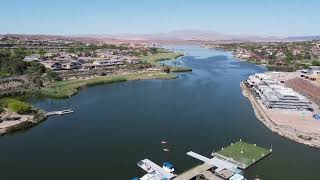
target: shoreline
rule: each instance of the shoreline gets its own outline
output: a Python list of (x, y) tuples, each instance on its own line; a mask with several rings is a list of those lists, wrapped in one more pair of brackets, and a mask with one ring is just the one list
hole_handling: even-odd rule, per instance
[(0, 136), (4, 136), (5, 135), (14, 133), (20, 131), (26, 130), (31, 128), (43, 122), (47, 119), (47, 117), (44, 111), (40, 109), (35, 109), (35, 114), (30, 115), (32, 114), (26, 115), (29, 117), (25, 120), (17, 120), (13, 125), (7, 126), (4, 127), (0, 126)]
[[(35, 95), (35, 96), (39, 95), (48, 98), (58, 99), (69, 98), (72, 96), (77, 94), (82, 88), (92, 86), (105, 84), (109, 84), (119, 82), (131, 81), (146, 80), (150, 80), (154, 79), (165, 80), (176, 79), (177, 75), (173, 73), (155, 72), (137, 72), (135, 73), (131, 73), (114, 75), (110, 76), (97, 76), (93, 78), (89, 79), (63, 81), (59, 82), (63, 84), (62, 86), (68, 86), (68, 82), (71, 82), (71, 87), (67, 87), (68, 92), (66, 89), (61, 89), (65, 93), (54, 95), (56, 94), (50, 94), (50, 89), (55, 89), (55, 87), (48, 87), (49, 90), (46, 95), (44, 92), (32, 92), (23, 96), (31, 96)], [(23, 120), (11, 121), (7, 124), (0, 123), (0, 136), (2, 136), (29, 129), (45, 121), (47, 118), (46, 112), (44, 110), (33, 107), (35, 112), (34, 114), (21, 115), (24, 116), (28, 116)], [(16, 115), (19, 116), (19, 114)]]
[[(150, 69), (147, 71), (125, 72), (120, 73), (111, 75), (101, 76), (94, 76), (90, 78), (84, 78), (69, 80), (57, 81), (50, 83), (45, 87), (37, 90), (27, 91), (23, 94), (14, 97), (28, 97), (37, 96), (46, 98), (59, 99), (69, 98), (72, 96), (77, 94), (82, 88), (92, 86), (106, 84), (110, 84), (120, 82), (157, 79), (162, 80), (177, 79), (177, 73), (182, 72), (193, 71), (188, 68), (180, 69), (175, 69), (171, 72), (167, 73), (160, 70), (156, 68), (157, 69)], [(26, 130), (35, 126), (40, 123), (45, 121), (47, 118), (46, 111), (33, 107), (35, 113), (31, 114), (21, 115), (26, 117), (24, 119), (13, 121), (8, 121), (5, 123), (0, 123), (0, 136), (20, 131)], [(174, 55), (173, 60), (184, 55), (182, 54), (174, 53), (170, 53), (167, 59), (162, 57), (162, 59), (155, 62), (163, 61), (169, 59), (173, 58), (169, 57)], [(16, 116), (20, 116), (17, 113)]]
[(277, 125), (263, 108), (243, 82), (241, 82), (240, 85), (242, 92), (243, 95), (248, 98), (254, 111), (255, 115), (259, 121), (260, 121), (269, 129), (273, 132), (281, 136), (299, 143), (310, 146), (316, 148), (320, 148), (320, 138), (319, 134), (306, 133), (291, 127), (283, 125)]
[(132, 81), (143, 80), (149, 80), (156, 79), (163, 80), (176, 79), (177, 75), (173, 73), (157, 72), (146, 72), (140, 71), (142, 72), (137, 72), (117, 74), (113, 75), (101, 76), (96, 76), (92, 78), (88, 79), (81, 79), (69, 80), (59, 81), (49, 85), (48, 87), (42, 89), (35, 93), (37, 95), (50, 98), (57, 98), (55, 99), (64, 98), (68, 98), (72, 96), (77, 94), (82, 88), (92, 86), (106, 84), (110, 84), (120, 82)]

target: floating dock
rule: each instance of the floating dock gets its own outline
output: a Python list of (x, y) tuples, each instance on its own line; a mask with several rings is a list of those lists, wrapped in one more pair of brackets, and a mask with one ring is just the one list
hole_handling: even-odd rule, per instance
[(59, 115), (63, 115), (73, 113), (74, 111), (70, 109), (66, 109), (68, 110), (54, 111), (48, 112), (47, 111), (46, 116)]
[(260, 147), (255, 144), (251, 144), (244, 142), (240, 140), (239, 142), (233, 143), (227, 147), (223, 148), (219, 151), (217, 152), (213, 152), (212, 155), (229, 162), (236, 164), (240, 168), (244, 170), (245, 169), (246, 169), (255, 163), (269, 155), (272, 151), (272, 149), (267, 149)]
[(243, 175), (245, 169), (272, 153), (272, 149), (269, 150), (261, 147), (256, 146), (256, 144), (251, 144), (241, 141), (233, 143), (229, 146), (224, 148), (217, 152), (213, 152), (211, 159), (191, 151), (185, 153), (190, 156), (203, 162), (203, 164), (199, 165), (188, 170), (179, 175), (176, 175), (167, 171), (164, 167), (161, 167), (151, 161), (147, 159), (141, 161), (136, 164), (147, 172), (147, 174), (140, 178), (134, 178), (134, 180), (193, 180), (197, 179), (210, 180), (247, 180)]
[(168, 169), (166, 169), (163, 167), (161, 167), (155, 163), (148, 159), (145, 159), (140, 161), (137, 164), (138, 166), (147, 172), (147, 174), (140, 178), (132, 178), (135, 180), (169, 180), (174, 178), (175, 176), (176, 175), (168, 171)]

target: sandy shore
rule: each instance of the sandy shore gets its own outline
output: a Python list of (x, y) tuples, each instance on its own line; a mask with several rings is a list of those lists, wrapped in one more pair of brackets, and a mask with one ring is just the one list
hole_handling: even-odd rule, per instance
[(300, 143), (314, 147), (320, 148), (320, 122), (313, 119), (311, 112), (304, 111), (304, 112), (299, 111), (285, 110), (268, 109), (260, 102), (254, 96), (249, 89), (245, 86), (243, 82), (241, 82), (241, 86), (243, 95), (247, 97), (250, 101), (254, 110), (255, 114), (259, 120), (263, 123), (272, 131), (282, 136)]

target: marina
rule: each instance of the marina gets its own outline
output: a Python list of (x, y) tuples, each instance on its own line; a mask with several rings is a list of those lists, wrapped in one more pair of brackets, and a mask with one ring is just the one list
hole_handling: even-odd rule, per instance
[(169, 163), (165, 162), (162, 168), (155, 163), (148, 159), (145, 159), (137, 163), (138, 166), (148, 173), (140, 178), (133, 178), (130, 180), (172, 180), (170, 179), (179, 180), (241, 180), (245, 180), (244, 174), (244, 170), (246, 169), (255, 163), (272, 153), (272, 149), (268, 150), (261, 147), (259, 147), (255, 144), (251, 144), (241, 141), (233, 143), (229, 146), (221, 149), (221, 151), (212, 153), (212, 157), (208, 158), (192, 151), (186, 152), (187, 155), (203, 162), (203, 164), (194, 167), (184, 172), (179, 175), (174, 174), (174, 170), (173, 166)]
[[(95, 86), (81, 89), (78, 94), (66, 99), (46, 99), (34, 97), (28, 102), (35, 106), (48, 111), (71, 109), (76, 113), (65, 115), (48, 116), (47, 121), (27, 131), (22, 131), (0, 139), (1, 152), (0, 156), (2, 163), (0, 167), (1, 179), (24, 179), (41, 180), (44, 176), (47, 180), (66, 179), (76, 179), (80, 180), (95, 179), (129, 179), (136, 176), (140, 178), (146, 173), (135, 164), (141, 160), (147, 158), (162, 167), (164, 161), (168, 161), (174, 165), (176, 174), (181, 175), (186, 171), (204, 163), (196, 159), (188, 157), (187, 152), (192, 151), (204, 155), (210, 159), (212, 152), (218, 152), (240, 138), (248, 142), (255, 143), (269, 149), (272, 144), (273, 150), (272, 155), (266, 157), (257, 163), (244, 170), (244, 177), (248, 179), (317, 179), (317, 166), (310, 162), (320, 162), (319, 150), (314, 148), (303, 145), (279, 136), (271, 131), (257, 119), (250, 103), (242, 94), (239, 83), (244, 80), (250, 75), (266, 71), (263, 67), (243, 62), (236, 61), (230, 56), (224, 52), (204, 49), (197, 46), (173, 46), (180, 49), (184, 49), (189, 55), (181, 58), (184, 64), (195, 71), (179, 74), (177, 79), (165, 81), (161, 80), (135, 81)], [(30, 166), (30, 162), (37, 164), (37, 168)], [(299, 118), (296, 122), (302, 122), (303, 118)], [(163, 139), (168, 144), (160, 144)], [(164, 153), (163, 148), (171, 149)], [(208, 172), (204, 171), (204, 174), (210, 176)], [(15, 173), (10, 172), (13, 168)]]
[(145, 159), (138, 162), (137, 165), (145, 171), (147, 172), (147, 174), (140, 178), (134, 178), (131, 180), (160, 180), (167, 179), (169, 180), (174, 178), (175, 177), (174, 170), (173, 166), (169, 163), (167, 162), (163, 163), (163, 167), (158, 166), (157, 164), (148, 159)]

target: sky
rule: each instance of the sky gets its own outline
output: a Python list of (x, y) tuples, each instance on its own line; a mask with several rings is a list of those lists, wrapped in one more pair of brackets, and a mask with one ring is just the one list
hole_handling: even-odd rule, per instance
[(178, 30), (195, 30), (214, 31), (229, 34), (242, 34), (272, 36), (297, 36), (320, 35), (320, 0), (0, 0), (0, 34), (12, 33), (25, 34), (46, 34), (67, 35), (90, 34), (137, 34), (167, 32)]

